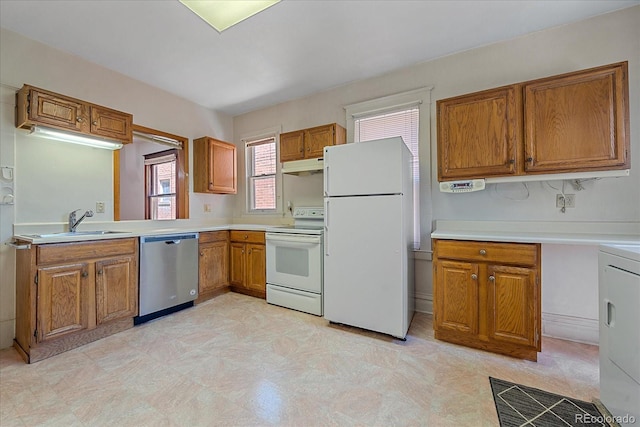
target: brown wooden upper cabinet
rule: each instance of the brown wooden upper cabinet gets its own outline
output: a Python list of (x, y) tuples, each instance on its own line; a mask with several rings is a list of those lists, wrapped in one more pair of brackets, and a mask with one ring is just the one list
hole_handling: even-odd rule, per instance
[(132, 115), (93, 104), (28, 85), (24, 85), (16, 94), (16, 127), (25, 129), (29, 129), (32, 125), (38, 125), (75, 132), (80, 134), (105, 138), (118, 141), (126, 144), (132, 142)]
[(461, 179), (534, 174), (576, 172), (617, 169), (628, 169), (630, 165), (628, 82), (627, 61), (586, 70), (526, 82), (437, 101), (438, 129), (438, 181)]
[(280, 135), (280, 161), (283, 162), (315, 158), (323, 157), (323, 147), (342, 144), (346, 143), (346, 132), (344, 128), (336, 123), (316, 127), (284, 133)]
[(226, 194), (236, 194), (237, 190), (237, 166), (236, 145), (225, 142), (206, 136), (193, 140), (194, 184), (194, 192)]

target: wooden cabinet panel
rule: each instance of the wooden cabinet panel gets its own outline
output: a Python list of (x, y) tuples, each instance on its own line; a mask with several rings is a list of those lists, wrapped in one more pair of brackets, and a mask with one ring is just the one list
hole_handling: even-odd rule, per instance
[[(539, 336), (541, 331), (540, 260), (540, 244), (535, 244), (434, 240), (433, 282), (434, 286), (434, 338), (535, 361), (541, 348)], [(479, 248), (485, 248), (486, 254), (479, 254)]]
[(537, 314), (536, 309), (539, 305), (538, 297), (539, 289), (535, 270), (528, 268), (497, 266), (488, 266), (489, 277), (488, 298), (488, 336), (494, 340), (532, 347), (536, 346)]
[(265, 233), (261, 231), (254, 231), (234, 230), (230, 230), (230, 241), (249, 243), (256, 243), (265, 244)]
[(74, 132), (81, 135), (94, 136), (115, 140), (125, 144), (133, 142), (132, 127), (133, 119), (132, 115), (38, 88), (25, 84), (16, 94), (16, 127), (26, 129), (34, 125), (41, 125)]
[(259, 292), (266, 292), (266, 258), (265, 245), (253, 244), (248, 244), (246, 249), (247, 253), (246, 270), (246, 287)]
[(58, 243), (42, 245), (37, 245), (37, 264), (46, 264), (66, 262), (72, 260), (110, 257), (116, 255), (136, 252), (137, 244), (137, 238), (103, 240), (73, 243)]
[(537, 244), (522, 244), (487, 242), (465, 241), (443, 240), (438, 242), (438, 257), (443, 258), (447, 258), (487, 262), (497, 262), (528, 266), (537, 264), (538, 258)]
[(102, 107), (92, 106), (91, 109), (91, 133), (97, 135), (122, 141), (132, 141), (132, 116), (123, 114), (113, 110)]
[(230, 245), (230, 284), (243, 287), (244, 285), (245, 273), (246, 269), (245, 244), (243, 243), (232, 242)]
[(463, 177), (483, 177), (514, 174), (516, 170), (517, 156), (516, 150), (519, 124), (517, 102), (518, 86), (511, 86), (453, 98), (437, 102), (438, 120), (438, 181)]
[(221, 289), (229, 285), (229, 243), (226, 239), (210, 243), (200, 244), (199, 285), (199, 293), (200, 295)]
[(284, 133), (280, 135), (280, 151), (279, 149), (280, 162), (319, 158), (323, 156), (323, 147), (342, 144), (346, 143), (346, 130), (341, 126), (334, 123), (316, 127)]
[(314, 158), (323, 157), (323, 151), (324, 147), (334, 145), (334, 139), (335, 125), (326, 125), (309, 129), (305, 131), (305, 158)]
[(436, 302), (435, 321), (437, 328), (447, 329), (474, 335), (478, 334), (478, 266), (470, 263), (450, 261), (445, 260), (437, 264), (436, 278), (439, 285), (436, 289), (435, 302)]
[(117, 258), (106, 260), (96, 262), (96, 319), (98, 325), (115, 319), (136, 316), (138, 312), (137, 259), (132, 256), (125, 256)]
[(83, 104), (77, 101), (48, 92), (35, 89), (30, 89), (28, 92), (29, 101), (28, 114), (29, 119), (39, 124), (52, 125), (74, 131), (81, 131), (83, 128), (83, 121), (86, 121), (83, 111)]
[(295, 132), (284, 133), (280, 135), (280, 148), (279, 153), (281, 162), (285, 162), (290, 161), (304, 159), (304, 131), (293, 131)]
[(524, 85), (525, 115), (525, 168), (527, 172), (562, 172), (578, 169), (582, 170), (629, 167), (628, 106), (627, 64), (624, 63), (531, 82)]
[(38, 268), (38, 295), (37, 314), (38, 320), (37, 341), (39, 342), (89, 328), (88, 299), (88, 263), (78, 263), (61, 266)]
[(237, 190), (237, 158), (235, 145), (208, 137), (203, 137), (194, 140), (194, 191), (197, 192), (223, 194), (236, 194)]
[(628, 63), (622, 62), (600, 67), (529, 81), (508, 86), (437, 101), (438, 143), (438, 181), (461, 179), (621, 169), (630, 169)]

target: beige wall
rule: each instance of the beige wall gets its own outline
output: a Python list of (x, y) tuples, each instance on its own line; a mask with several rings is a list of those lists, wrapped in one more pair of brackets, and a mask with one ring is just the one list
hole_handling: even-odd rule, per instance
[[(345, 105), (432, 85), (431, 142), (421, 141), (420, 152), (431, 154), (428, 171), (422, 170), (421, 197), (429, 200), (432, 209), (422, 213), (423, 241), (427, 239), (433, 220), (444, 219), (473, 220), (571, 221), (640, 221), (640, 82), (640, 6), (631, 8), (572, 24), (539, 32), (507, 41), (459, 53), (399, 70), (376, 78), (355, 82), (318, 94), (234, 117), (234, 135), (238, 136), (264, 128), (281, 127), (283, 132), (333, 122), (345, 125)], [(576, 207), (562, 214), (555, 207), (555, 195), (561, 182), (489, 185), (486, 191), (456, 195), (440, 193), (436, 185), (436, 119), (435, 100), (499, 86), (625, 60), (629, 61), (632, 171), (629, 178), (603, 179), (585, 184), (586, 190), (576, 193)], [(568, 316), (584, 320), (582, 324), (593, 335), (594, 322), (597, 330), (597, 278), (592, 273), (587, 280), (560, 280), (556, 277), (584, 277), (583, 270), (592, 271), (597, 262), (597, 250), (572, 246), (543, 245), (543, 311), (550, 315)], [(313, 177), (284, 177), (283, 201), (290, 200), (297, 204), (304, 193), (307, 203), (322, 204), (322, 181)], [(417, 306), (428, 311), (431, 306), (431, 265), (428, 254), (420, 253), (416, 265)], [(236, 204), (236, 215), (243, 214), (244, 202), (240, 197)], [(563, 261), (556, 260), (559, 250), (563, 255)], [(579, 301), (570, 296), (581, 294)]]

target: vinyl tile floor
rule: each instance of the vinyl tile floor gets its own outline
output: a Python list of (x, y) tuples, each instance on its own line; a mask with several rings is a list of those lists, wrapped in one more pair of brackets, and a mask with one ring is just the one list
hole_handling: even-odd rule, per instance
[(263, 300), (233, 293), (227, 293), (197, 306), (147, 323), (87, 345), (30, 365), (25, 364), (13, 348), (0, 351), (0, 422), (1, 426), (378, 426), (498, 426), (498, 421), (488, 377), (498, 378), (588, 401), (598, 396), (598, 347), (548, 338), (543, 339), (543, 350), (536, 363), (494, 354), (434, 340), (431, 315), (416, 313), (405, 341), (351, 327), (332, 325), (322, 318), (270, 305)]

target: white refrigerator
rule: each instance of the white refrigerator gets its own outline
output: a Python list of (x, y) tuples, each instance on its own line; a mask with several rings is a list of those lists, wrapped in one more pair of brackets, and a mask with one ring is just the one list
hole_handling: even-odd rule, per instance
[(324, 252), (324, 317), (329, 321), (353, 326), (394, 336), (401, 339), (405, 338), (414, 313), (414, 288), (412, 255), (413, 245), (413, 199), (412, 154), (400, 137), (326, 147), (324, 151), (324, 195), (325, 217)]

